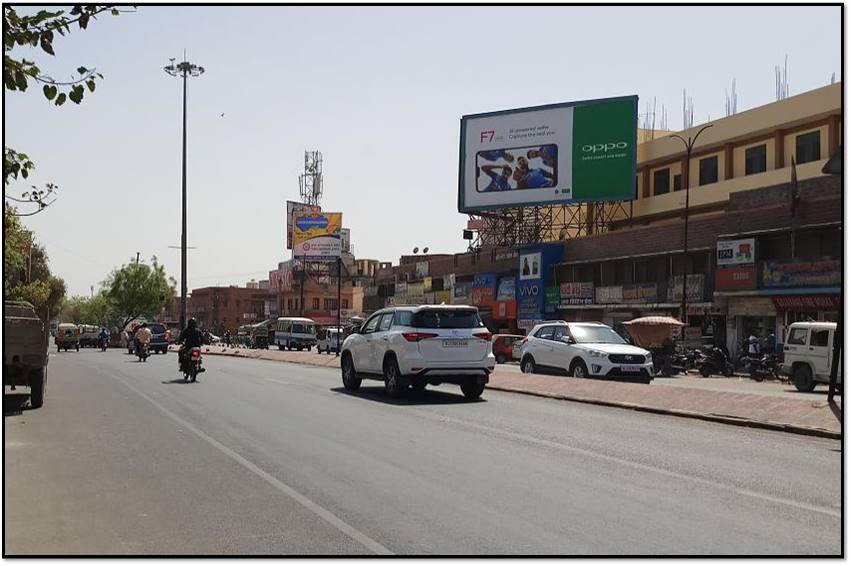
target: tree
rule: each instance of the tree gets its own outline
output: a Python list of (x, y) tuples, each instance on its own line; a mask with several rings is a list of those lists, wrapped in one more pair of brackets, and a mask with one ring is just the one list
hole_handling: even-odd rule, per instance
[(92, 297), (75, 296), (65, 301), (62, 310), (62, 321), (80, 324), (95, 324), (112, 329), (117, 328), (122, 324), (121, 316), (117, 312), (113, 302), (104, 292), (100, 292)]
[(4, 294), (7, 299), (29, 301), (36, 307), (36, 311), (47, 320), (57, 311), (65, 296), (66, 290), (64, 281), (51, 273), (47, 254), (43, 247), (35, 241), (33, 234), (21, 225), (13, 207), (4, 204)]
[[(79, 66), (70, 81), (59, 81), (43, 73), (35, 61), (15, 57), (12, 51), (23, 46), (40, 47), (43, 52), (55, 56), (53, 44), (56, 34), (63, 36), (71, 31), (73, 24), (85, 30), (90, 22), (106, 11), (116, 16), (124, 11), (113, 6), (75, 5), (66, 16), (65, 10), (50, 11), (42, 9), (31, 15), (19, 15), (12, 6), (3, 5), (3, 29), (4, 51), (3, 81), (5, 90), (25, 92), (31, 83), (39, 84), (46, 99), (57, 106), (62, 106), (68, 99), (78, 105), (82, 102), (87, 87), (90, 92), (94, 92), (97, 80), (104, 78), (96, 70)], [(5, 190), (12, 179), (27, 178), (35, 166), (28, 155), (4, 145), (3, 177)], [(14, 213), (19, 216), (27, 216), (37, 213), (53, 203), (58, 186), (48, 182), (43, 189), (32, 185), (32, 190), (22, 193), (19, 199), (3, 193), (5, 198), (13, 202), (35, 206), (35, 210), (27, 213)]]
[(131, 263), (123, 266), (113, 271), (104, 283), (105, 295), (115, 307), (116, 311), (123, 319), (122, 328), (132, 321), (143, 316), (151, 317), (175, 294), (176, 282), (173, 278), (166, 275), (164, 267), (159, 264), (155, 256), (151, 260), (151, 266), (144, 263)]

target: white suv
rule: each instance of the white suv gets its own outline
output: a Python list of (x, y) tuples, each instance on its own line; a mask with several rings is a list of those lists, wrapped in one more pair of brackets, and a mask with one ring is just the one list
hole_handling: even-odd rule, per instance
[(356, 391), (364, 378), (383, 380), (388, 394), (400, 398), (410, 387), (421, 391), (429, 384), (453, 383), (460, 385), (465, 398), (472, 399), (480, 397), (495, 365), (495, 359), (491, 350), (491, 334), (482, 322), (475, 307), (448, 305), (424, 305), (420, 306), (400, 306), (383, 309), (375, 313), (343, 343), (341, 355), (342, 380), (345, 390)]
[(652, 380), (653, 372), (652, 355), (646, 350), (630, 345), (609, 326), (595, 322), (580, 322), (548, 321), (534, 327), (522, 344), (521, 369), (524, 373), (535, 373), (539, 367), (562, 370), (575, 377), (634, 377), (648, 383)]

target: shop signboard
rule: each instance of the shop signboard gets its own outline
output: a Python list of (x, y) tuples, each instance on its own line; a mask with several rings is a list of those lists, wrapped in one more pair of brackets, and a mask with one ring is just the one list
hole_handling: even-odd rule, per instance
[(837, 294), (826, 294), (824, 295), (808, 295), (780, 296), (772, 297), (775, 305), (778, 310), (801, 312), (808, 311), (839, 311), (840, 296)]
[(826, 259), (813, 261), (767, 261), (761, 263), (762, 281), (762, 286), (768, 288), (826, 286), (839, 286), (841, 282), (841, 274), (842, 266), (839, 260)]
[(517, 315), (516, 301), (512, 299), (513, 300), (497, 301), (494, 311), (494, 318), (503, 320), (508, 319), (515, 319)]
[(443, 278), (443, 290), (451, 290), (455, 285), (455, 273), (451, 273), (442, 276)]
[(410, 304), (419, 304), (423, 303), (424, 299), (424, 290), (422, 282), (413, 283), (409, 282), (407, 285), (407, 302)]
[(407, 293), (407, 282), (395, 282), (394, 296), (398, 299), (403, 298)]
[(727, 313), (728, 317), (771, 317), (776, 316), (776, 310), (774, 301), (769, 297), (731, 297), (727, 305)]
[(416, 263), (415, 268), (416, 277), (419, 279), (423, 279), (424, 277), (428, 276), (429, 272), (429, 265), (428, 261), (422, 261)]
[(497, 262), (509, 260), (512, 260), (518, 257), (518, 253), (516, 248), (502, 248), (496, 250), (494, 254), (494, 260)]
[[(701, 302), (704, 298), (704, 286), (705, 278), (703, 274), (688, 274), (686, 280), (686, 300), (690, 302)], [(682, 302), (682, 292), (683, 278), (681, 274), (677, 276), (669, 277), (667, 296), (669, 302)]]
[(424, 277), (423, 279), (423, 283), (424, 291), (427, 292), (432, 291), (432, 278), (430, 277)]
[(515, 277), (510, 277), (508, 278), (504, 278), (500, 280), (497, 295), (497, 300), (500, 301), (515, 300), (516, 293), (515, 284)]
[(716, 246), (716, 262), (718, 266), (743, 265), (753, 265), (755, 258), (755, 238), (745, 238), (747, 239), (725, 240), (718, 240)]
[(545, 306), (545, 291), (552, 265), (562, 260), (563, 246), (559, 243), (554, 244), (523, 247), (518, 250), (518, 272), (516, 288), (518, 319), (537, 320), (544, 319), (543, 314)]
[(560, 286), (548, 286), (545, 290), (544, 312), (548, 314), (555, 313), (560, 303)]
[(321, 212), (321, 207), (317, 205), (312, 205), (291, 201), (286, 201), (287, 210), (286, 212), (287, 216), (286, 223), (287, 237), (287, 249), (293, 249), (293, 212)]
[(594, 301), (594, 286), (593, 282), (568, 282), (560, 284), (560, 306), (575, 305), (581, 305), (592, 304)]
[(524, 319), (518, 318), (517, 323), (518, 328), (522, 329), (526, 331), (530, 331), (534, 326), (543, 322), (543, 320), (539, 318), (537, 319)]
[(495, 298), (496, 288), (496, 275), (492, 273), (475, 274), (472, 284), (472, 301), (473, 305), (482, 306), (488, 306), (493, 304)]
[(634, 199), (636, 190), (637, 96), (613, 98), (566, 103), (464, 116), (461, 121), (461, 145), (458, 205), (459, 213), (501, 208)]
[(335, 261), (341, 256), (341, 237), (342, 213), (316, 212), (293, 212), (293, 256), (312, 261)]
[(435, 293), (433, 292), (425, 292), (424, 295), (423, 300), (423, 304), (435, 304)]
[(605, 286), (605, 287), (596, 287), (596, 304), (619, 304), (623, 302), (623, 286)]
[(639, 284), (624, 285), (622, 291), (622, 298), (624, 303), (656, 303), (658, 299), (657, 283), (641, 283)]
[(746, 266), (718, 268), (715, 273), (715, 288), (718, 290), (752, 290), (757, 288), (757, 275), (755, 266)]
[(452, 290), (444, 290), (440, 291), (434, 291), (434, 300), (435, 304), (452, 304)]
[(453, 304), (458, 304), (467, 305), (471, 304), (470, 296), (471, 294), (472, 283), (468, 281), (463, 282), (456, 282), (453, 289)]

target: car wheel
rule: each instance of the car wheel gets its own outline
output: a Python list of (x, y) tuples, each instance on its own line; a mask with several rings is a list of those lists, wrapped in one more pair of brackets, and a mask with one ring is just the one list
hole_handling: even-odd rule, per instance
[(30, 404), (32, 408), (39, 408), (43, 405), (46, 386), (45, 373), (45, 368), (41, 368), (31, 373), (30, 384), (31, 389), (30, 400)]
[(385, 390), (390, 397), (397, 398), (402, 397), (408, 388), (408, 384), (405, 379), (401, 376), (399, 368), (395, 358), (388, 358), (384, 364), (384, 372)]
[(584, 378), (588, 377), (588, 372), (587, 367), (583, 360), (579, 360), (574, 363), (572, 369), (570, 373), (573, 377), (578, 378)]
[(476, 379), (470, 379), (460, 385), (464, 397), (469, 400), (474, 400), (480, 398), (485, 388), (485, 384), (480, 382)]
[(536, 373), (536, 366), (534, 360), (531, 355), (526, 357), (525, 357), (521, 363), (521, 369), (522, 373), (528, 374), (532, 374)]
[(357, 377), (351, 356), (345, 355), (342, 361), (342, 379), (345, 390), (354, 392), (358, 390), (361, 384), (362, 380)]
[(812, 373), (809, 367), (805, 365), (799, 365), (794, 368), (793, 375), (794, 384), (797, 390), (803, 392), (810, 392), (814, 390), (816, 384), (812, 377)]
[(500, 353), (501, 354), (497, 354), (496, 358), (496, 362), (500, 364), (502, 364), (506, 362), (506, 358), (505, 355)]

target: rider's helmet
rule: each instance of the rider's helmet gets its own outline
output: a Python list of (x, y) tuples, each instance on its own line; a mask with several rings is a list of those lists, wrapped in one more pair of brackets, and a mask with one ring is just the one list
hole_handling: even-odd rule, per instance
[(197, 327), (197, 322), (195, 318), (191, 316), (187, 323), (187, 328), (194, 329)]

